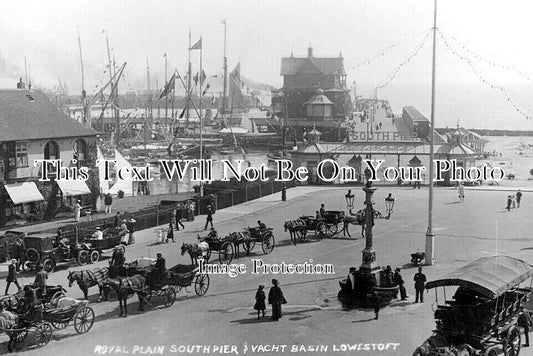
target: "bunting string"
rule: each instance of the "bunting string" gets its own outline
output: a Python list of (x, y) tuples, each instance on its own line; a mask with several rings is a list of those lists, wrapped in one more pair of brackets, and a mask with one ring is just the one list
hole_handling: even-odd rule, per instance
[(492, 89), (499, 91), (514, 108), (520, 115), (527, 119), (531, 119), (532, 115), (527, 113), (522, 107), (511, 95), (505, 88), (504, 86), (494, 83), (486, 79), (474, 65), (472, 59), (460, 53), (457, 49), (452, 46), (442, 32), (438, 30), (439, 35), (443, 42), (446, 48), (457, 57), (466, 63), (477, 77), (485, 84)]

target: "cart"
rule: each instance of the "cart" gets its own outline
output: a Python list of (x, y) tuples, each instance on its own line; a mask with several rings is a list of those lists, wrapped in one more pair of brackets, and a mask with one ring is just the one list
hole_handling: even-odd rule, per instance
[(324, 215), (319, 217), (309, 216), (303, 215), (296, 220), (302, 224), (294, 230), (297, 238), (302, 242), (304, 241), (309, 231), (315, 231), (315, 236), (321, 239), (324, 237), (330, 238), (343, 231), (343, 224), (345, 215), (345, 211), (326, 211)]
[[(507, 256), (494, 256), (479, 259), (460, 268), (442, 279), (431, 281), (426, 284), (426, 289), (434, 289), (438, 304), (435, 312), (436, 328), (433, 335), (414, 351), (414, 356), (453, 355), (474, 355), (495, 356), (502, 354), (506, 356), (519, 356), (521, 344), (521, 332), (518, 320), (522, 313), (529, 318), (530, 312), (526, 303), (531, 294), (531, 278), (533, 274), (533, 266), (521, 260)], [(444, 299), (439, 305), (437, 287), (442, 287)], [(448, 296), (453, 295), (450, 300), (445, 296), (448, 288)], [(520, 285), (530, 279), (527, 286)]]
[(199, 268), (191, 265), (185, 265), (179, 264), (172, 267), (167, 271), (166, 284), (174, 286), (176, 292), (179, 292), (181, 289), (192, 285), (193, 281), (194, 281), (195, 292), (198, 296), (202, 296), (207, 293), (210, 283), (209, 274), (204, 274), (199, 272)]
[(94, 323), (95, 314), (92, 308), (88, 306), (89, 302), (87, 301), (78, 301), (74, 304), (62, 307), (60, 298), (55, 306), (48, 307), (45, 305), (42, 316), (43, 320), (50, 323), (54, 328), (59, 330), (67, 327), (71, 323), (73, 323), (75, 331), (79, 334), (83, 334), (89, 331), (92, 327)]

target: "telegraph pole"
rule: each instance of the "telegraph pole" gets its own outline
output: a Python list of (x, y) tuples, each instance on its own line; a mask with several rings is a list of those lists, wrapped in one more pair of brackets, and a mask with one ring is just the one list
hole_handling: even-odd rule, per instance
[(434, 246), (435, 235), (433, 229), (433, 193), (434, 171), (434, 138), (435, 116), (435, 90), (436, 56), (436, 41), (437, 19), (437, 0), (434, 0), (434, 25), (432, 29), (433, 33), (432, 76), (431, 108), (430, 139), (430, 152), (429, 175), (429, 193), (428, 216), (428, 226), (426, 234), (425, 253), (425, 265), (433, 265), (435, 257)]

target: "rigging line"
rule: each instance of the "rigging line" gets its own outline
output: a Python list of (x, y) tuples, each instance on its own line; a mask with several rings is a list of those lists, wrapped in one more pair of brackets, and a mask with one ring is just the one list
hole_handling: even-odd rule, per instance
[(361, 60), (356, 64), (351, 69), (355, 69), (364, 65), (370, 64), (375, 60), (383, 56), (388, 52), (399, 45), (412, 39), (420, 36), (423, 34), (427, 34), (432, 30), (431, 28), (428, 30), (419, 32), (413, 35), (399, 41), (389, 46), (375, 55), (371, 57), (366, 57), (365, 59)]
[(439, 32), (443, 32), (440, 34), (448, 37), (457, 43), (464, 50), (468, 53), (472, 55), (474, 58), (484, 62), (494, 67), (498, 67), (502, 69), (509, 70), (513, 71), (520, 76), (533, 83), (533, 78), (523, 72), (515, 66), (501, 64), (491, 60), (483, 57), (467, 47), (465, 43), (450, 34), (447, 34), (438, 29)]
[(424, 39), (418, 44), (410, 55), (402, 62), (397, 67), (388, 78), (379, 85), (373, 89), (371, 96), (372, 97), (376, 94), (377, 90), (383, 88), (392, 82), (395, 78), (400, 72), (403, 67), (409, 63), (413, 58), (417, 56), (420, 51), (423, 47), (429, 37), (430, 32), (427, 32), (427, 33)]
[(481, 81), (487, 85), (492, 89), (496, 89), (502, 93), (506, 98), (509, 103), (515, 108), (517, 112), (527, 119), (533, 118), (522, 109), (523, 105), (519, 104), (502, 85), (495, 84), (492, 82), (484, 78), (478, 70), (474, 66), (471, 59), (465, 57), (452, 48), (442, 33), (439, 34), (444, 43), (446, 48), (456, 56), (467, 63), (474, 73)]

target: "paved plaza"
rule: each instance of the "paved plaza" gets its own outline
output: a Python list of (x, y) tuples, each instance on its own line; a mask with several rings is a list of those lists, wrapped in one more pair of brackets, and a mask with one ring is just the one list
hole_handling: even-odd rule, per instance
[[(137, 297), (130, 299), (130, 316), (119, 319), (118, 301), (96, 303), (97, 287), (90, 290), (92, 305), (96, 313), (95, 324), (88, 334), (76, 335), (72, 327), (54, 333), (52, 340), (46, 347), (47, 354), (67, 355), (87, 355), (105, 351), (109, 354), (140, 353), (150, 354), (164, 347), (164, 354), (235, 354), (230, 347), (235, 344), (238, 353), (271, 355), (303, 353), (317, 355), (346, 354), (393, 355), (409, 355), (430, 335), (434, 325), (432, 308), (436, 302), (433, 292), (427, 295), (424, 303), (413, 304), (414, 298), (413, 276), (416, 270), (410, 263), (410, 253), (424, 250), (427, 215), (428, 188), (414, 190), (408, 187), (379, 187), (374, 195), (375, 209), (385, 212), (384, 199), (390, 191), (397, 198), (391, 220), (376, 220), (374, 228), (374, 247), (377, 251), (377, 263), (382, 266), (401, 267), (409, 296), (408, 301), (397, 301), (381, 310), (379, 320), (374, 320), (374, 311), (361, 309), (344, 310), (337, 299), (340, 279), (345, 278), (350, 266), (359, 267), (365, 242), (360, 235), (360, 226), (350, 226), (351, 238), (341, 237), (316, 241), (311, 237), (308, 242), (294, 246), (290, 244), (289, 233), (283, 231), (283, 222), (305, 214), (313, 216), (323, 202), (327, 210), (346, 210), (344, 195), (349, 187), (314, 188), (302, 187), (288, 190), (289, 201), (281, 203), (279, 194), (218, 211), (214, 216), (214, 223), (220, 235), (255, 225), (259, 218), (268, 226), (274, 227), (276, 245), (272, 254), (264, 255), (258, 246), (250, 257), (243, 255), (232, 263), (246, 263), (248, 273), (232, 278), (225, 275), (212, 275), (210, 288), (204, 297), (196, 297), (193, 288), (181, 291), (175, 304), (171, 308), (156, 309), (148, 308), (143, 312), (137, 312)], [(459, 202), (456, 189), (438, 188), (435, 192), (434, 220), (436, 265), (423, 268), (429, 280), (436, 279), (476, 258), (497, 254), (512, 255), (533, 264), (533, 211), (529, 193), (525, 193), (521, 208), (508, 211), (504, 209), (508, 192), (500, 190), (467, 190), (464, 204)], [(178, 233), (175, 244), (155, 244), (156, 228), (136, 232), (136, 245), (127, 248), (126, 258), (129, 262), (143, 256), (154, 257), (158, 251), (162, 251), (169, 267), (177, 263), (189, 263), (189, 257), (179, 255), (182, 241), (195, 241), (198, 234), (202, 234), (206, 216), (199, 216)], [(334, 265), (335, 275), (267, 275), (250, 273), (252, 258), (262, 259), (266, 263), (299, 263), (308, 262)], [(277, 278), (288, 302), (283, 308), (283, 318), (277, 322), (270, 321), (270, 307), (266, 317), (259, 321), (253, 308), (255, 292), (259, 284), (264, 284), (268, 293), (272, 278)], [(48, 284), (68, 285), (66, 277), (68, 269), (64, 268), (50, 275)], [(363, 208), (364, 195), (360, 187), (354, 187), (356, 211)], [(179, 345), (201, 345), (209, 348), (181, 352)], [(67, 291), (70, 297), (82, 298), (82, 293), (76, 285)], [(29, 355), (41, 355), (42, 349), (26, 349), (23, 353)], [(6, 351), (6, 335), (1, 335), (0, 353)], [(346, 351), (359, 344), (371, 344), (356, 351)], [(31, 282), (34, 277), (22, 275), (23, 284)], [(107, 266), (108, 260), (103, 260), (96, 265)], [(2, 279), (0, 289), (6, 288)]]

